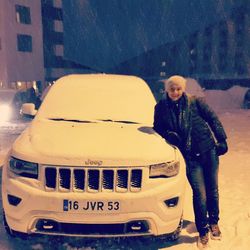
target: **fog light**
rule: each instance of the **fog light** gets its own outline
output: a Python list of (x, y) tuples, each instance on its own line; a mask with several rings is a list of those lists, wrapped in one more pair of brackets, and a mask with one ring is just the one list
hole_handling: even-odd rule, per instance
[(179, 198), (180, 197), (175, 197), (164, 201), (165, 204), (169, 207), (173, 207), (177, 206)]
[(42, 231), (57, 231), (58, 229), (58, 223), (56, 221), (52, 220), (41, 219), (37, 222), (36, 226), (37, 230)]
[(7, 197), (8, 197), (8, 201), (10, 205), (16, 206), (20, 203), (22, 199), (18, 197), (8, 194)]
[(148, 232), (149, 228), (148, 223), (145, 221), (132, 221), (128, 223), (127, 224), (127, 233), (135, 233), (135, 232), (139, 233), (143, 233)]

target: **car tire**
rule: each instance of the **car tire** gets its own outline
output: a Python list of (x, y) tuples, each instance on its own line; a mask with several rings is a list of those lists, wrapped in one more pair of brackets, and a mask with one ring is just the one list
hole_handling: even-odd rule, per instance
[(181, 219), (179, 224), (177, 228), (173, 233), (168, 236), (168, 240), (171, 241), (175, 241), (179, 239), (181, 231), (182, 231), (183, 225), (183, 219)]
[(157, 236), (157, 240), (158, 239), (171, 242), (176, 241), (179, 239), (181, 231), (182, 231), (183, 225), (183, 219), (181, 218), (178, 226), (174, 232), (168, 234), (164, 234), (159, 236)]
[(16, 237), (26, 240), (27, 238), (27, 234), (15, 231), (10, 228), (7, 222), (4, 210), (2, 212), (3, 222), (4, 228), (6, 232), (8, 235), (8, 236), (12, 237)]

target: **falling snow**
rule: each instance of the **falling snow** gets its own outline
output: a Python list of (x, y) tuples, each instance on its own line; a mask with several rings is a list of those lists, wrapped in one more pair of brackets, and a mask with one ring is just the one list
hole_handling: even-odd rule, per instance
[[(216, 111), (225, 127), (228, 136), (229, 152), (220, 158), (220, 167), (219, 180), (221, 213), (220, 224), (223, 235), (222, 241), (211, 241), (209, 249), (220, 250), (224, 249), (231, 250), (248, 250), (250, 243), (250, 195), (249, 191), (250, 175), (250, 157), (249, 153), (250, 137), (249, 125), (250, 121), (250, 110), (245, 110), (240, 108), (242, 100), (239, 96), (242, 96), (242, 88), (235, 87), (227, 91), (214, 90), (204, 91), (208, 102)], [(88, 239), (69, 237), (56, 237), (40, 236), (30, 237), (26, 240), (15, 238), (10, 240), (4, 230), (3, 226), (0, 227), (0, 250), (28, 249), (37, 250), (102, 250), (106, 249), (147, 250), (165, 249), (172, 250), (186, 250), (197, 249), (196, 245), (197, 233), (194, 222), (191, 198), (191, 189), (188, 187), (184, 209), (184, 227), (178, 241), (169, 243), (163, 240), (152, 237), (142, 238), (117, 238), (111, 239), (107, 238), (101, 239)], [(0, 155), (2, 161), (7, 151), (10, 146), (16, 137), (29, 123), (9, 124), (1, 124), (1, 146)]]

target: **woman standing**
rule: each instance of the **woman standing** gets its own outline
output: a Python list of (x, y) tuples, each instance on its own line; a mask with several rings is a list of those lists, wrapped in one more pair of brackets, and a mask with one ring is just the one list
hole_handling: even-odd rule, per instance
[(186, 83), (186, 79), (181, 76), (176, 75), (171, 77), (164, 82), (166, 94), (165, 98), (159, 101), (155, 107), (154, 122), (154, 130), (158, 133), (170, 143), (178, 147), (182, 153), (186, 161), (187, 171), (187, 177), (193, 192), (193, 205), (195, 217), (195, 222), (199, 235), (197, 243), (199, 248), (207, 248), (209, 240), (209, 231), (211, 239), (221, 239), (221, 232), (218, 225), (219, 217), (219, 205), (218, 178), (219, 160), (218, 156), (226, 153), (228, 149), (226, 141), (227, 137), (222, 125), (217, 116), (207, 104), (202, 99), (189, 95), (185, 93)]

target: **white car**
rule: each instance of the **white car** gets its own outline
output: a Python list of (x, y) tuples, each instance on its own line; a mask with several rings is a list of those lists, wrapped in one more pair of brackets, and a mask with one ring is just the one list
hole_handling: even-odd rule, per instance
[(47, 234), (92, 237), (99, 237), (159, 235), (173, 239), (178, 239), (182, 226), (182, 220), (184, 196), (186, 183), (185, 162), (179, 150), (168, 143), (152, 129), (155, 101), (153, 95), (146, 83), (138, 77), (119, 75), (91, 74), (89, 75), (71, 75), (63, 77), (56, 81), (50, 89), (38, 111), (34, 110), (34, 104), (26, 104), (22, 107), (24, 113), (35, 116), (29, 126), (15, 141), (3, 166), (2, 185), (3, 212), (6, 231), (10, 234)]

